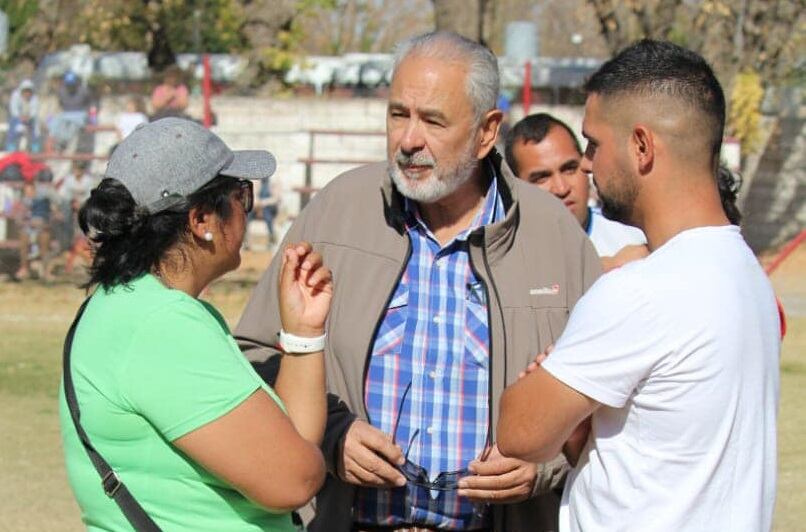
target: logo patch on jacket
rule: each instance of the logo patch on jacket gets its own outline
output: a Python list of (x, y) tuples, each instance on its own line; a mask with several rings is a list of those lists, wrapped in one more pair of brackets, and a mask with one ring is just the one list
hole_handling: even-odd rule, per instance
[(554, 284), (553, 286), (547, 287), (534, 288), (530, 289), (529, 294), (532, 295), (558, 295), (560, 290), (560, 284)]

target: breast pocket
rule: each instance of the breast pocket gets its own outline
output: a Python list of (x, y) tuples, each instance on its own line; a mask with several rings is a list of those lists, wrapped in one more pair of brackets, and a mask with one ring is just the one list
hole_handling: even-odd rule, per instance
[(408, 312), (409, 291), (406, 284), (400, 282), (388, 306), (383, 320), (378, 331), (373, 351), (373, 355), (379, 355), (399, 353), (403, 339)]

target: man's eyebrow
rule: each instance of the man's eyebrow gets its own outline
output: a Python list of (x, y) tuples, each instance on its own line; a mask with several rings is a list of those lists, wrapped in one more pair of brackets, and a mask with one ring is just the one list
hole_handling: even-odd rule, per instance
[(575, 159), (570, 159), (566, 161), (560, 166), (560, 171), (562, 171), (574, 169), (579, 168), (580, 164), (579, 160)]
[[(430, 119), (436, 119), (442, 121), (447, 121), (447, 116), (441, 110), (434, 108), (416, 108), (415, 111), (422, 117)], [(389, 101), (388, 106), (388, 110), (393, 111), (400, 111), (409, 112), (409, 107), (401, 102), (395, 101)]]
[(427, 118), (437, 119), (442, 121), (446, 121), (447, 119), (446, 115), (441, 111), (437, 109), (427, 108), (418, 108), (417, 110), (419, 114)]
[(529, 177), (529, 178), (536, 179), (537, 179), (545, 177), (550, 176), (552, 172), (550, 170), (544, 169), (540, 169), (530, 172)]

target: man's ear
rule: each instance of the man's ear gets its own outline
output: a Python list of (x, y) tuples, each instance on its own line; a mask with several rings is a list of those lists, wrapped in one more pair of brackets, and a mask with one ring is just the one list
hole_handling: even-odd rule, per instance
[(503, 118), (503, 112), (497, 109), (489, 110), (482, 118), (478, 129), (479, 141), (478, 149), (476, 155), (477, 159), (483, 159), (491, 151), (495, 144)]
[(634, 126), (630, 140), (631, 155), (635, 162), (638, 175), (645, 175), (652, 171), (656, 150), (656, 138), (652, 130), (641, 124)]
[(209, 211), (203, 210), (197, 207), (189, 209), (188, 216), (188, 224), (190, 232), (196, 239), (204, 240), (205, 233), (210, 232), (214, 232), (213, 214)]

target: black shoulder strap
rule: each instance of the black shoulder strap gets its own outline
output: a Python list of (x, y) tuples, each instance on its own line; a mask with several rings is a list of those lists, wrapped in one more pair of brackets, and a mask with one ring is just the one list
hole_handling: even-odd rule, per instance
[(80, 423), (80, 412), (72, 380), (70, 357), (73, 338), (78, 323), (90, 299), (88, 297), (81, 306), (69, 330), (65, 341), (63, 355), (63, 378), (66, 400), (77, 433), (90, 459), (100, 476), (103, 489), (106, 495), (115, 501), (136, 531), (153, 532), (160, 532), (161, 530), (140, 505), (126, 487), (120, 480), (106, 460), (94, 448)]

